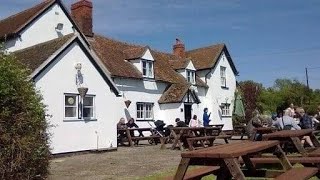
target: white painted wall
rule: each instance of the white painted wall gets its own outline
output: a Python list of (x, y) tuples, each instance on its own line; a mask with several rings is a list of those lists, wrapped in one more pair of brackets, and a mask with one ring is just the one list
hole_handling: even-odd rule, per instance
[[(52, 133), (51, 144), (53, 154), (59, 153), (97, 149), (106, 149), (118, 146), (117, 145), (117, 139), (116, 124), (120, 117), (120, 97), (116, 97), (102, 77), (76, 42), (68, 48), (43, 72), (35, 79), (36, 86), (41, 92), (44, 98), (44, 102), (48, 107), (48, 114), (52, 115), (52, 117), (48, 119), (50, 123), (55, 126), (50, 129)], [(95, 101), (96, 109), (96, 121), (64, 121), (64, 93), (78, 93), (75, 79), (76, 71), (74, 67), (77, 62), (82, 63), (82, 71), (84, 78), (84, 83), (89, 89), (88, 94), (96, 95)]]
[[(5, 47), (11, 52), (38, 44), (44, 42), (72, 33), (74, 33), (73, 25), (72, 24), (59, 5), (55, 4), (44, 13), (40, 16), (32, 23), (21, 32), (21, 37), (13, 39), (5, 43)], [(57, 32), (55, 28), (59, 22), (64, 24), (63, 30), (61, 32)]]
[[(137, 119), (136, 106), (136, 102), (145, 102), (154, 103), (153, 111), (154, 113), (154, 120), (162, 120), (166, 121), (167, 119), (166, 115), (165, 115), (164, 111), (161, 111), (158, 101), (163, 93), (167, 85), (166, 83), (158, 82), (151, 80), (139, 80), (131, 79), (115, 78), (114, 81), (119, 89), (123, 95), (122, 101), (121, 116), (127, 119), (131, 118)], [(136, 123), (141, 127), (150, 127), (148, 123), (139, 121)], [(125, 100), (130, 100), (131, 102), (130, 106), (127, 109), (124, 103)]]
[(187, 66), (186, 69), (195, 71), (196, 70), (192, 62), (193, 61), (190, 61)]
[(147, 49), (143, 56), (140, 58), (147, 60), (154, 61), (154, 59), (149, 49)]
[[(234, 103), (234, 94), (236, 87), (236, 79), (231, 67), (224, 53), (223, 53), (219, 59), (217, 64), (215, 68), (211, 72), (207, 70), (203, 71), (198, 71), (197, 73), (204, 82), (205, 80), (205, 76), (208, 72), (207, 79), (207, 83), (209, 87), (206, 97), (200, 97), (202, 102), (202, 106), (207, 107), (211, 113), (211, 118), (212, 120), (210, 124), (225, 124), (223, 130), (229, 130), (233, 129), (232, 122), (232, 117), (221, 117), (221, 111), (220, 107), (221, 103), (225, 103), (227, 98), (227, 103), (230, 103), (230, 115), (232, 115)], [(220, 77), (220, 66), (226, 67), (226, 75), (227, 81), (226, 79), (228, 89), (221, 88)]]

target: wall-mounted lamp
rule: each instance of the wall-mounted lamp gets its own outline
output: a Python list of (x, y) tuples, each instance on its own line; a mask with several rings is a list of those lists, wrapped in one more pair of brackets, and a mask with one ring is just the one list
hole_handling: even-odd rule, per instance
[(63, 30), (64, 24), (62, 23), (58, 23), (56, 27), (55, 26), (56, 31), (60, 32), (61, 31)]

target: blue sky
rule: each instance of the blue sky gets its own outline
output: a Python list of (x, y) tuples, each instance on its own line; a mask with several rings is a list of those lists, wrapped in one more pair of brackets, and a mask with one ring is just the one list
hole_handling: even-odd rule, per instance
[[(171, 53), (174, 41), (177, 36), (184, 41), (187, 49), (192, 49), (222, 42), (226, 44), (240, 73), (238, 80), (252, 80), (262, 83), (266, 86), (272, 86), (275, 79), (280, 78), (286, 78), (295, 79), (305, 82), (305, 68), (309, 67), (309, 83), (312, 88), (320, 88), (320, 0), (266, 0), (262, 1), (252, 0), (224, 0), (138, 0), (131, 1), (123, 0), (94, 0), (94, 29), (96, 33), (133, 43), (148, 45), (152, 48)], [(0, 8), (0, 19), (4, 18), (40, 2), (42, 0), (2, 0)], [(62, 0), (67, 7), (77, 0)]]

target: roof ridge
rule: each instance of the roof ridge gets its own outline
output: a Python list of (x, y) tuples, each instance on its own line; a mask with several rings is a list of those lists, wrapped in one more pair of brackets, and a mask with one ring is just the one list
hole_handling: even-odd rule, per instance
[(134, 47), (138, 48), (141, 47), (143, 48), (149, 45), (142, 45), (136, 44), (125, 42), (121, 40), (116, 39), (109, 37), (108, 37), (104, 35), (98, 34), (94, 34), (94, 36), (96, 36), (107, 39), (113, 41), (125, 44), (125, 45), (134, 46), (136, 46), (131, 48), (136, 48)]
[(185, 52), (191, 52), (204, 49), (213, 47), (218, 46), (222, 46), (220, 45), (225, 46), (226, 46), (225, 43), (217, 43), (219, 44), (215, 44), (203, 47), (192, 49)]
[(31, 49), (35, 47), (41, 46), (45, 44), (51, 43), (55, 41), (67, 38), (68, 39), (72, 39), (70, 38), (74, 36), (72, 35), (76, 35), (74, 33), (70, 33), (70, 34), (65, 35), (61, 37), (56, 38), (51, 40), (36, 44), (32, 46), (30, 46), (26, 48), (15, 51), (12, 53), (15, 53), (28, 50), (29, 49)]
[[(32, 9), (43, 5), (47, 3), (51, 3), (49, 2), (52, 1), (52, 2), (56, 0), (44, 0), (46, 1), (44, 1), (29, 8), (19, 12), (10, 16), (8, 16), (8, 17), (1, 20), (0, 19), (0, 23), (6, 20), (13, 18), (26, 12), (31, 10)], [(43, 8), (44, 10), (47, 6)]]

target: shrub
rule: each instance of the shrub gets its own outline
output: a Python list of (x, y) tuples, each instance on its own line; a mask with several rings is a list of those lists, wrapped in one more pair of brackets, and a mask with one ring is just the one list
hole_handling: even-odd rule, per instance
[(0, 50), (0, 179), (43, 179), (47, 178), (50, 153), (49, 150), (47, 129), (48, 125), (45, 118), (45, 106), (41, 103), (42, 98), (35, 90), (34, 84), (32, 82), (27, 76), (31, 73), (11, 55), (7, 55), (3, 50)]

